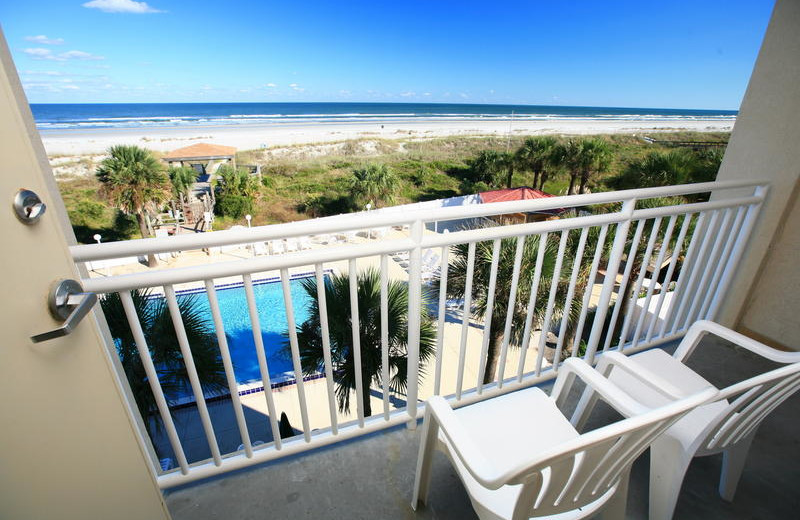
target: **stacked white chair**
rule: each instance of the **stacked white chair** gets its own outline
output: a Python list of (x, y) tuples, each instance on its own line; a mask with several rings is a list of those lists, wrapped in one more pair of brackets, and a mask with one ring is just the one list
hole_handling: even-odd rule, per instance
[[(561, 365), (551, 397), (535, 386), (455, 410), (440, 396), (433, 397), (426, 404), (412, 506), (426, 502), (431, 475), (431, 461), (435, 447), (446, 452), (465, 487), (480, 519), (587, 518), (602, 512), (605, 518), (623, 519), (631, 464), (659, 434), (696, 406), (714, 397), (718, 391), (710, 386), (690, 396), (651, 410), (631, 398), (580, 359), (571, 358)], [(576, 375), (626, 418), (618, 422), (581, 434), (560, 411)]]
[[(800, 352), (787, 352), (776, 350), (710, 321), (699, 321), (694, 323), (672, 357), (661, 349), (653, 349), (627, 357), (617, 352), (604, 353), (596, 368), (612, 382), (646, 406), (659, 406), (711, 384), (685, 364), (705, 334), (711, 333), (782, 366), (721, 389), (716, 399), (700, 407), (679, 421), (651, 446), (650, 499), (650, 520), (672, 519), (685, 473), (693, 457), (723, 453), (723, 461), (719, 492), (723, 499), (732, 501), (753, 439), (760, 424), (769, 413), (800, 388)], [(577, 425), (581, 425), (596, 396), (587, 388), (576, 411)]]

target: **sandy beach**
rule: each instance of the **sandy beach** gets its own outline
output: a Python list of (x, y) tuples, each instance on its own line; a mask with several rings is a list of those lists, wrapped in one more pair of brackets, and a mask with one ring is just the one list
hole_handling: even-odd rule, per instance
[(734, 121), (713, 119), (669, 120), (641, 120), (633, 121), (566, 118), (534, 121), (519, 120), (511, 121), (439, 120), (377, 121), (350, 123), (335, 122), (254, 124), (203, 126), (198, 125), (167, 127), (96, 129), (41, 130), (42, 140), (49, 156), (80, 156), (90, 154), (101, 154), (111, 146), (117, 144), (136, 144), (155, 151), (164, 152), (199, 142), (208, 142), (235, 147), (241, 150), (265, 149), (284, 146), (333, 142), (364, 138), (387, 139), (431, 138), (449, 136), (496, 136), (517, 135), (561, 134), (571, 135), (630, 133), (649, 133), (675, 131), (731, 131)]

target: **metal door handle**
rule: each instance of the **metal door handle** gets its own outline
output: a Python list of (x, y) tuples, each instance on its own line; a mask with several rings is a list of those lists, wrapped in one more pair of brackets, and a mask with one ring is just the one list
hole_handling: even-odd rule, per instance
[(64, 336), (70, 334), (78, 324), (88, 313), (97, 301), (97, 295), (93, 293), (84, 293), (81, 284), (75, 280), (67, 279), (58, 282), (51, 292), (49, 299), (49, 306), (51, 314), (57, 319), (64, 320), (63, 326), (53, 330), (32, 336), (31, 340), (36, 343)]

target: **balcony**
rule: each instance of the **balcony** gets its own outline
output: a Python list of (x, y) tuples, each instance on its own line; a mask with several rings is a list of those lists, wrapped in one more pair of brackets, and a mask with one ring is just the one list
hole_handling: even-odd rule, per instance
[[(118, 348), (126, 337), (138, 347), (139, 382), (146, 381), (153, 405), (136, 419), (151, 467), (175, 517), (226, 514), (237, 508), (242, 517), (269, 509), (271, 516), (393, 517), (410, 515), (408, 500), (418, 441), (413, 430), (425, 398), (440, 394), (460, 406), (553, 380), (566, 356), (580, 356), (591, 363), (609, 349), (627, 354), (675, 344), (694, 321), (716, 317), (766, 193), (766, 187), (745, 180), (511, 202), (450, 207), (408, 206), (274, 226), (71, 247), (74, 260), (84, 267), (84, 289), (106, 295), (118, 295), (128, 331), (115, 337)], [(185, 393), (173, 394), (161, 378), (165, 363), (143, 346), (152, 341), (130, 291), (146, 289), (167, 308), (188, 381)], [(187, 290), (206, 302), (225, 372), (223, 388), (209, 393), (201, 383), (179, 307)], [(434, 518), (471, 517), (470, 504), (450, 470), (441, 464), (427, 514)], [(775, 465), (757, 467), (766, 474), (784, 467), (785, 427), (765, 428), (750, 459), (775, 457)], [(182, 267), (114, 273), (110, 267), (119, 259), (148, 254), (194, 258)], [(736, 507), (718, 505), (715, 493), (689, 494), (678, 516), (688, 518), (696, 511), (738, 514)], [(734, 374), (732, 357), (725, 350), (702, 359), (709, 380)], [(233, 287), (241, 290), (238, 312), (247, 329), (235, 333), (219, 294)], [(232, 355), (240, 336), (250, 336), (254, 380), (241, 381), (242, 360)], [(404, 330), (390, 337), (390, 292), (403, 293)], [(297, 325), (312, 323), (318, 334), (319, 365), (309, 371), (307, 343)], [(646, 480), (634, 475), (630, 514), (637, 519), (646, 508)], [(308, 281), (311, 311), (301, 318), (291, 281), (299, 277)], [(689, 476), (686, 489), (714, 490), (713, 461), (702, 475)], [(360, 274), (375, 269), (373, 306), (364, 306)], [(345, 296), (331, 307), (328, 279), (340, 275)], [(281, 296), (267, 304), (255, 294), (271, 280)], [(225, 262), (200, 261), (218, 248), (233, 251)], [(268, 342), (282, 340), (285, 371), (273, 370), (281, 361)], [(525, 216), (560, 211), (560, 219), (536, 220)], [(296, 245), (285, 253), (266, 246), (277, 242)], [(280, 310), (281, 328), (266, 322)], [(372, 372), (351, 369), (364, 366), (376, 359)], [(132, 381), (118, 362), (120, 381)], [(754, 508), (765, 492), (751, 493)], [(349, 411), (339, 407), (343, 394), (349, 401)], [(352, 376), (343, 391), (349, 363)], [(390, 384), (402, 375), (404, 384)]]
[[(464, 519), (477, 518), (461, 483), (443, 456), (437, 455), (428, 505), (415, 512), (409, 508), (419, 441), (418, 433), (401, 426), (374, 435), (174, 490), (166, 493), (166, 502), (174, 520), (201, 520), (215, 518), (301, 518)], [(722, 455), (694, 459), (686, 476), (674, 518), (684, 520), (741, 520), (757, 518), (794, 518), (797, 508), (796, 488), (800, 480), (800, 470), (796, 464), (800, 451), (796, 436), (796, 418), (800, 412), (800, 395), (795, 395), (773, 412), (763, 423), (756, 436), (733, 503), (722, 501), (717, 492)], [(714, 384), (721, 385), (773, 368), (761, 359), (740, 351), (733, 354), (724, 340), (707, 337), (692, 358), (691, 366)], [(647, 452), (633, 465), (626, 518), (647, 519), (649, 462)], [(614, 418), (613, 414), (600, 411), (592, 420), (598, 424)]]

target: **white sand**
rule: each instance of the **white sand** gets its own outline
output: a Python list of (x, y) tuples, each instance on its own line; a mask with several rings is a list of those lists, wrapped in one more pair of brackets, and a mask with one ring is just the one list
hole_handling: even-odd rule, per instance
[(513, 135), (646, 133), (683, 130), (700, 131), (731, 131), (733, 121), (706, 120), (676, 121), (614, 121), (563, 119), (545, 121), (505, 121), (441, 121), (423, 120), (411, 122), (327, 123), (299, 124), (290, 123), (218, 126), (167, 127), (138, 129), (106, 129), (51, 131), (42, 131), (42, 139), (49, 156), (72, 156), (102, 153), (114, 144), (137, 144), (156, 151), (168, 151), (199, 142), (206, 142), (236, 147), (240, 150), (247, 150), (299, 144), (322, 143), (367, 138), (390, 139), (426, 138), (446, 136), (507, 136), (510, 128)]

